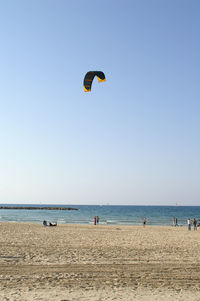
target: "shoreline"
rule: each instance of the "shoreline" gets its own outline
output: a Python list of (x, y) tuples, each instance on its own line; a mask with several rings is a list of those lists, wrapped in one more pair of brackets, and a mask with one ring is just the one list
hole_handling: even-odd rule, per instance
[[(101, 224), (95, 225), (92, 223), (59, 223), (58, 221), (57, 226), (80, 226), (97, 227), (95, 228), (102, 227), (131, 227), (146, 228), (153, 227), (153, 228), (157, 227), (161, 228), (160, 227), (178, 228), (187, 228), (187, 224), (183, 225), (176, 226), (176, 227), (172, 225), (156, 225), (148, 224), (144, 227), (142, 223), (140, 225), (130, 224)], [(35, 225), (37, 224), (42, 226), (43, 221), (34, 221), (36, 222), (30, 221), (0, 221), (0, 224), (8, 223), (25, 224), (31, 224)], [(198, 226), (197, 228), (197, 232), (199, 227)], [(191, 228), (192, 230), (192, 227)]]

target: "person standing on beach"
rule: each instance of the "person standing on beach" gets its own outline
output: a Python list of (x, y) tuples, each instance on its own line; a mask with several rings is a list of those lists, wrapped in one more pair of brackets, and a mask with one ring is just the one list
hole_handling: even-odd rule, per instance
[(96, 215), (94, 218), (94, 225), (96, 225), (97, 219)]
[(145, 227), (147, 221), (145, 217), (143, 219), (143, 227)]
[(188, 227), (189, 232), (191, 229), (191, 221), (189, 217), (187, 221)]
[(99, 224), (99, 216), (97, 216), (96, 219), (97, 224)]
[(173, 218), (173, 225), (175, 228), (176, 222), (175, 220), (176, 220), (174, 216)]
[(197, 222), (195, 218), (194, 218), (193, 222), (194, 230), (197, 230)]
[(177, 228), (178, 224), (178, 218), (176, 216), (175, 221), (175, 225)]

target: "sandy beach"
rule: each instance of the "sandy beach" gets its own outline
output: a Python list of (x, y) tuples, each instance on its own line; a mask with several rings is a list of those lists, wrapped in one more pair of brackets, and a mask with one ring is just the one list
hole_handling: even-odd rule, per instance
[(145, 227), (131, 226), (58, 225), (57, 227), (44, 227), (40, 224), (26, 223), (0, 223), (0, 300), (80, 300), (172, 300), (200, 300), (200, 230), (189, 232), (186, 227), (175, 227), (149, 226)]

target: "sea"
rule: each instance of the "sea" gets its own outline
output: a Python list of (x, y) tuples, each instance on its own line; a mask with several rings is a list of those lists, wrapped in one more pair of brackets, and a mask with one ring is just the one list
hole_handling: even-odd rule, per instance
[(147, 219), (147, 225), (172, 225), (173, 219), (174, 217), (178, 219), (178, 226), (186, 226), (188, 218), (195, 219), (193, 218), (200, 219), (200, 206), (125, 206), (95, 205), (46, 205), (14, 204), (0, 204), (0, 206), (4, 206), (45, 207), (67, 207), (76, 208), (79, 210), (45, 210), (9, 209), (0, 209), (0, 222), (25, 222), (42, 223), (43, 219), (49, 222), (56, 222), (59, 224), (93, 224), (94, 220), (94, 216), (99, 216), (101, 225), (141, 225), (144, 217)]

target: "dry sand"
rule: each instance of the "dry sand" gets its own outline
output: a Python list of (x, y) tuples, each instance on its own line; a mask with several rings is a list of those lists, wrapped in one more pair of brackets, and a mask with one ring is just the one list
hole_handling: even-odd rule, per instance
[(59, 225), (55, 227), (44, 227), (40, 224), (22, 223), (0, 223), (0, 300), (47, 300), (51, 301), (82, 300), (173, 300), (200, 300), (200, 230), (190, 232), (184, 227), (148, 227), (125, 226)]

